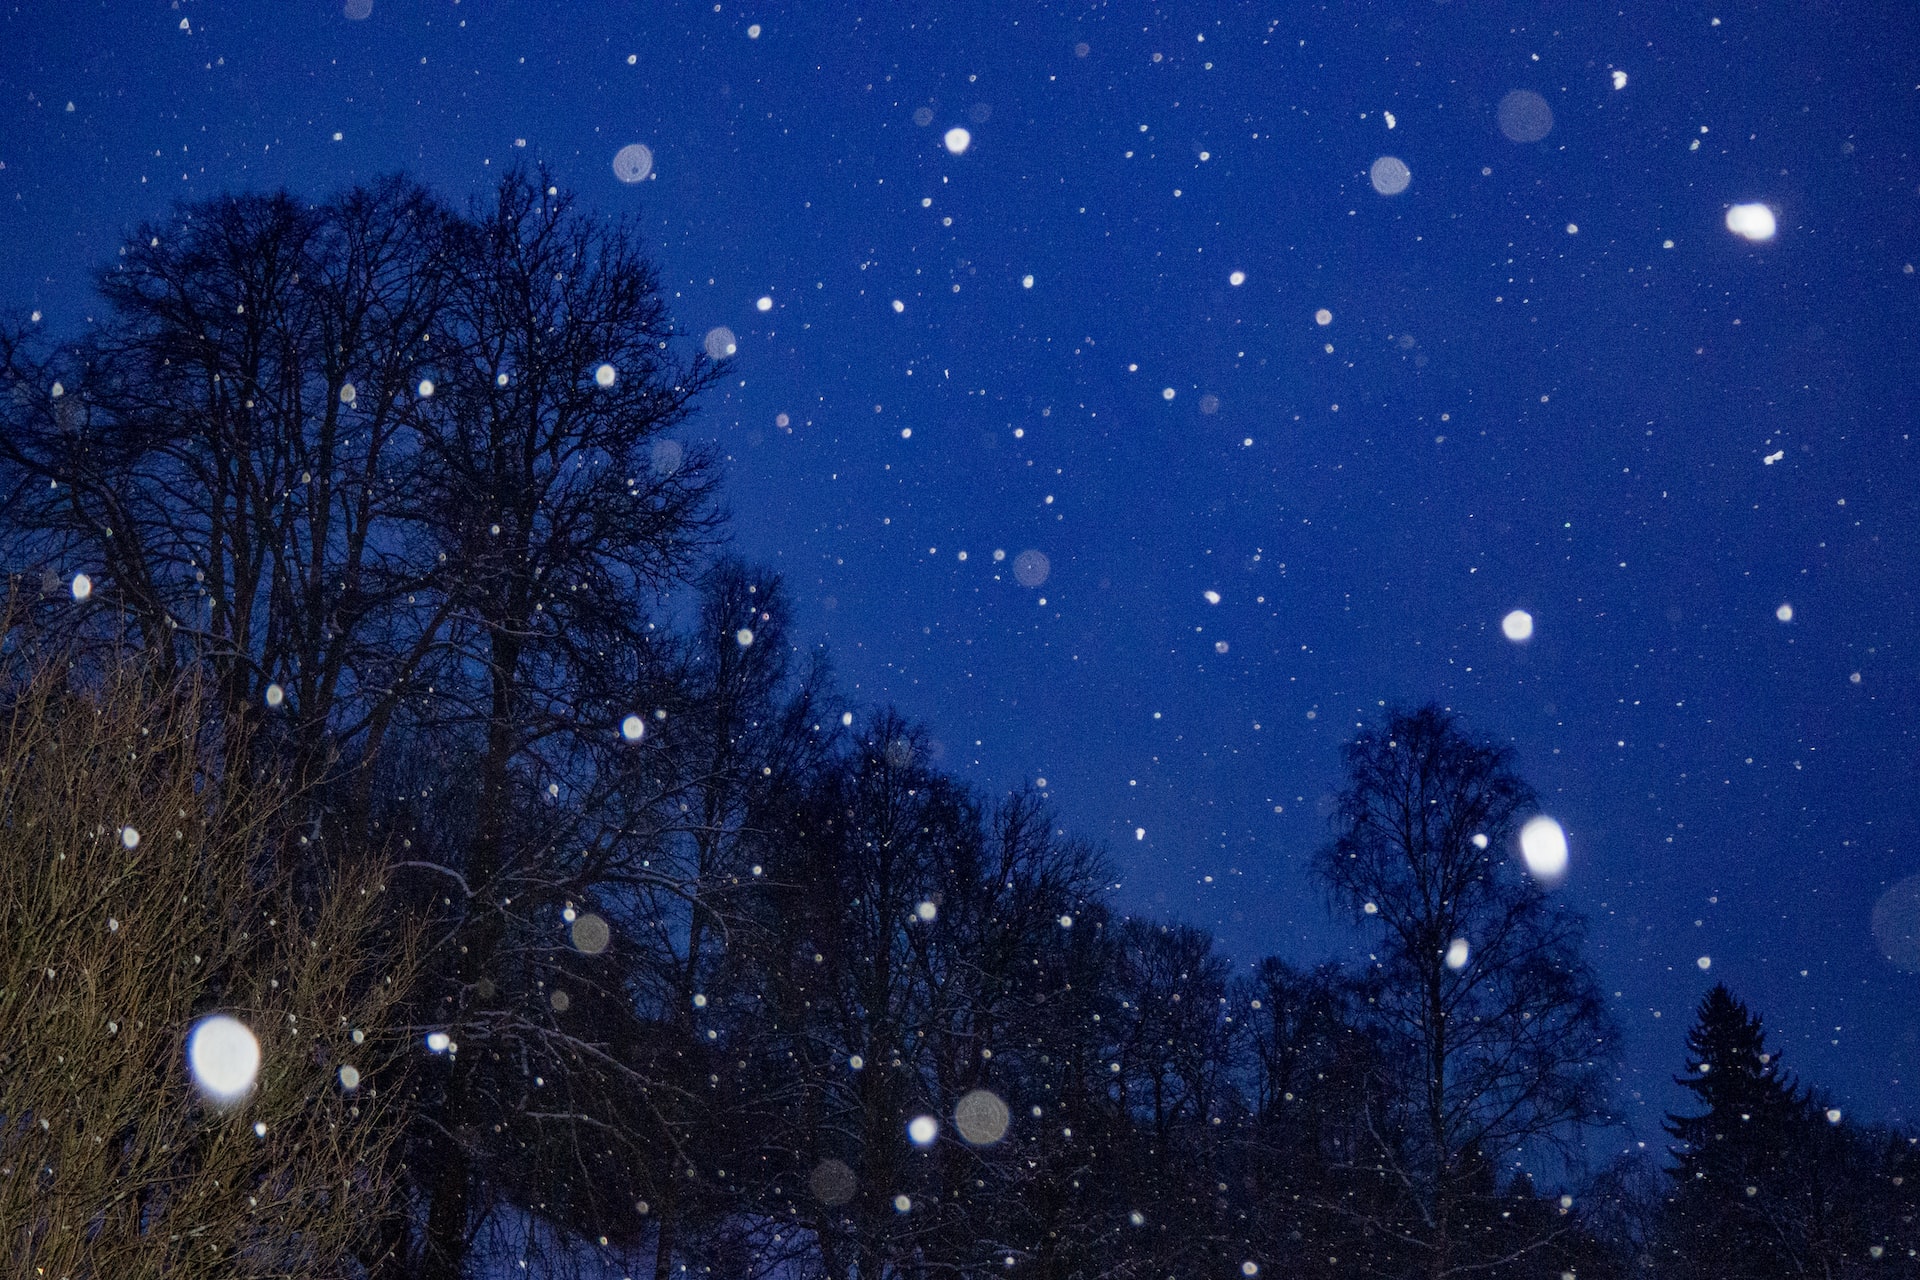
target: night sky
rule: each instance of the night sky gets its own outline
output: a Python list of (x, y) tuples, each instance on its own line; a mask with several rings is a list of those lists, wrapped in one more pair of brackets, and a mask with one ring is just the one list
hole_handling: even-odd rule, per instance
[[(1304, 874), (1338, 784), (1338, 744), (1385, 703), (1440, 700), (1478, 732), (1510, 743), (1572, 847), (1563, 893), (1593, 919), (1592, 955), (1629, 1040), (1620, 1102), (1651, 1145), (1695, 1001), (1717, 979), (1762, 1011), (1787, 1062), (1862, 1118), (1920, 1121), (1920, 976), (1920, 925), (1920, 880), (1882, 897), (1919, 870), (1920, 429), (1910, 408), (1920, 301), (1920, 19), (1894, 5), (1529, 6), (1482, 4), (775, 4), (465, 0), (38, 1), (11, 7), (0, 40), (0, 309), (78, 334), (92, 306), (90, 280), (132, 228), (178, 201), (281, 186), (309, 196), (403, 169), (463, 206), (515, 162), (546, 163), (586, 206), (642, 227), (689, 345), (727, 325), (739, 352), (692, 431), (721, 443), (735, 547), (787, 575), (805, 636), (826, 642), (851, 693), (926, 721), (944, 766), (987, 791), (1038, 784), (1072, 831), (1108, 845), (1124, 906), (1205, 924), (1236, 958), (1314, 959), (1354, 945)], [(1552, 130), (1533, 142), (1504, 136), (1500, 103), (1515, 89), (1544, 98)], [(1728, 207), (1750, 201), (1776, 214), (1777, 235), (1755, 244), (1728, 230)], [(630, 142), (651, 148), (648, 179), (623, 183), (612, 160)], [(1533, 617), (1526, 643), (1502, 635), (1512, 609)]]

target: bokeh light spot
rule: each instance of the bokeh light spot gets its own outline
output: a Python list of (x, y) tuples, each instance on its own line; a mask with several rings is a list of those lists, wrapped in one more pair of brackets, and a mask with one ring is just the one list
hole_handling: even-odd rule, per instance
[(1533, 90), (1519, 89), (1510, 92), (1503, 97), (1497, 107), (1497, 120), (1500, 131), (1508, 140), (1518, 143), (1530, 143), (1542, 140), (1552, 131), (1554, 120), (1552, 109), (1544, 97)]
[(586, 955), (598, 955), (605, 951), (610, 944), (611, 932), (608, 922), (595, 912), (586, 912), (578, 915), (570, 924), (570, 938), (575, 949)]
[(1373, 162), (1369, 175), (1371, 184), (1379, 195), (1392, 196), (1403, 193), (1410, 186), (1411, 176), (1408, 166), (1399, 158), (1392, 156), (1381, 156)]
[(1768, 206), (1758, 203), (1735, 204), (1728, 209), (1725, 220), (1728, 230), (1751, 242), (1757, 243), (1771, 240), (1777, 232), (1777, 220), (1775, 214)]
[(1050, 575), (1050, 562), (1048, 557), (1040, 551), (1030, 549), (1021, 552), (1014, 558), (1013, 571), (1016, 581), (1024, 587), (1035, 588), (1045, 583)]
[(1524, 825), (1519, 836), (1522, 855), (1529, 870), (1535, 878), (1548, 883), (1556, 882), (1565, 875), (1568, 863), (1568, 846), (1563, 828), (1551, 817), (1541, 815), (1533, 818)]
[(612, 164), (614, 174), (619, 181), (629, 184), (639, 183), (649, 177), (653, 169), (654, 159), (651, 148), (638, 142), (625, 145), (616, 152)]
[(254, 1086), (261, 1063), (261, 1051), (257, 1039), (247, 1026), (232, 1016), (221, 1014), (202, 1019), (190, 1033), (187, 1044), (189, 1070), (197, 1086), (214, 1101), (223, 1103), (235, 1101), (249, 1093)]
[(966, 1143), (976, 1146), (992, 1145), (1006, 1136), (1010, 1121), (1010, 1111), (1005, 1101), (989, 1089), (979, 1088), (970, 1091), (961, 1097), (955, 1108), (955, 1126)]

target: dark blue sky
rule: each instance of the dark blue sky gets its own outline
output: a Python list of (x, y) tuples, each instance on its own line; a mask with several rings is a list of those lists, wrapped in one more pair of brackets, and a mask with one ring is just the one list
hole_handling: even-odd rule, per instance
[[(1884, 959), (1869, 923), (1883, 893), (1918, 871), (1920, 453), (1913, 438), (1920, 250), (1920, 21), (1892, 7), (1681, 3), (1626, 17), (1610, 8), (1489, 4), (833, 5), (379, 0), (357, 21), (334, 0), (72, 3), (14, 5), (0, 31), (0, 305), (73, 333), (90, 310), (89, 280), (132, 226), (179, 200), (280, 185), (310, 195), (400, 169), (464, 204), (516, 160), (542, 160), (592, 208), (639, 221), (691, 340), (729, 325), (740, 354), (696, 427), (728, 452), (736, 545), (786, 572), (807, 634), (828, 641), (849, 687), (928, 721), (950, 767), (987, 790), (1042, 779), (1072, 830), (1109, 844), (1127, 905), (1208, 924), (1235, 956), (1309, 959), (1346, 945), (1303, 872), (1324, 827), (1340, 741), (1385, 701), (1440, 700), (1512, 745), (1572, 844), (1565, 893), (1594, 919), (1593, 954), (1630, 1041), (1623, 1096), (1650, 1141), (1694, 1000), (1718, 978), (1763, 1010), (1788, 1061), (1863, 1115), (1920, 1120), (1920, 979)], [(1496, 107), (1515, 88), (1542, 94), (1555, 123), (1540, 142), (1504, 138)], [(1727, 206), (1752, 200), (1777, 212), (1778, 236), (1756, 246), (1727, 231)], [(652, 178), (623, 185), (610, 163), (632, 141), (653, 149)], [(1378, 195), (1368, 168), (1390, 154), (1412, 172), (1403, 194)], [(1014, 557), (1033, 549), (1051, 568), (1035, 588), (1014, 581)], [(1526, 645), (1501, 635), (1512, 608), (1536, 619)]]

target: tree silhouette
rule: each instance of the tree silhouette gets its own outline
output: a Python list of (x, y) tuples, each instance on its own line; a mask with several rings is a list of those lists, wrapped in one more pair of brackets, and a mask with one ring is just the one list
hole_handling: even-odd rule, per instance
[(1834, 1275), (1885, 1257), (1889, 1242), (1912, 1237), (1912, 1193), (1905, 1190), (1902, 1162), (1911, 1163), (1911, 1146), (1857, 1130), (1781, 1070), (1779, 1057), (1766, 1043), (1762, 1021), (1720, 983), (1704, 996), (1686, 1038), (1686, 1071), (1675, 1080), (1706, 1108), (1698, 1114), (1669, 1116), (1665, 1126), (1674, 1139), (1671, 1189), (1663, 1209), (1654, 1255), (1664, 1273), (1678, 1278)]
[(1365, 931), (1377, 960), (1367, 975), (1366, 1023), (1379, 1039), (1390, 1076), (1385, 1113), (1370, 1117), (1365, 1162), (1378, 1164), (1404, 1197), (1402, 1210), (1374, 1225), (1416, 1252), (1420, 1272), (1435, 1279), (1545, 1246), (1553, 1232), (1501, 1243), (1493, 1253), (1462, 1230), (1498, 1186), (1490, 1171), (1522, 1152), (1551, 1148), (1568, 1155), (1577, 1130), (1603, 1116), (1605, 1067), (1614, 1053), (1614, 1036), (1594, 978), (1581, 953), (1583, 923), (1516, 869), (1509, 851), (1534, 798), (1504, 749), (1470, 738), (1452, 714), (1432, 705), (1410, 711), (1392, 710), (1345, 746), (1347, 778), (1334, 818), (1335, 838), (1316, 857), (1315, 869), (1337, 904)]

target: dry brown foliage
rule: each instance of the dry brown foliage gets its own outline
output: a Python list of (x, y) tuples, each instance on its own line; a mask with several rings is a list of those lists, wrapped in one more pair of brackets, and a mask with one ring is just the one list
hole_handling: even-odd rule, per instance
[[(391, 1117), (407, 1035), (396, 1025), (412, 949), (384, 932), (378, 861), (334, 859), (325, 889), (294, 894), (280, 854), (305, 847), (273, 787), (218, 778), (205, 724), (194, 690), (150, 687), (148, 670), (131, 662), (78, 689), (70, 671), (53, 668), (0, 685), (0, 1269), (11, 1275), (81, 1278), (342, 1277), (360, 1273), (354, 1247), (393, 1191)], [(262, 1063), (252, 1092), (225, 1107), (200, 1094), (188, 1071), (186, 1043), (196, 1020), (216, 1012), (235, 1016), (258, 1037)], [(357, 1090), (343, 1088), (342, 1066), (361, 1073)]]

